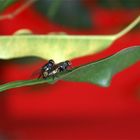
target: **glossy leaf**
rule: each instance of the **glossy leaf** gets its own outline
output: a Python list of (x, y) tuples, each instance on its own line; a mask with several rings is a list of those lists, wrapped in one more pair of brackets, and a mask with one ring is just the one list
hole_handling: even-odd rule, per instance
[(21, 57), (31, 56), (35, 56), (40, 57), (44, 59), (53, 59), (57, 62), (63, 61), (68, 59), (68, 60), (87, 55), (94, 54), (107, 48), (117, 39), (128, 32), (129, 31), (137, 25), (140, 21), (140, 16), (134, 20), (130, 25), (123, 30), (117, 34), (113, 35), (103, 35), (93, 36), (89, 36), (61, 35), (33, 35), (29, 33), (32, 33), (26, 30), (18, 31), (17, 31), (15, 35), (11, 36), (1, 36), (0, 39), (0, 59), (9, 59)]
[(57, 81), (58, 80), (62, 80), (80, 82), (88, 82), (90, 83), (100, 85), (98, 86), (108, 87), (113, 76), (117, 73), (121, 71), (135, 63), (139, 61), (140, 61), (140, 46), (136, 46), (138, 47), (131, 47), (123, 50), (111, 56), (101, 60), (84, 65), (74, 68), (65, 72), (64, 72), (57, 74), (55, 80), (51, 77), (47, 78), (46, 80), (40, 79), (41, 80), (36, 79), (34, 80), (20, 81), (8, 83), (0, 86), (0, 92), (1, 92), (8, 89), (25, 86), (34, 85), (44, 83), (53, 83)]

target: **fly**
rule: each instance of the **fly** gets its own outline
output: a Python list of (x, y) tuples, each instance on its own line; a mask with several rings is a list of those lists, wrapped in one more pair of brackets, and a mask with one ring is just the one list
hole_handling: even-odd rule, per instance
[(69, 70), (67, 69), (71, 68), (71, 64), (72, 65), (70, 61), (66, 60), (68, 61), (61, 62), (57, 64), (55, 64), (54, 59), (53, 61), (52, 59), (48, 61), (45, 65), (41, 67), (39, 74), (38, 79), (42, 78), (45, 79), (50, 76), (53, 76), (53, 79), (55, 77), (57, 73), (63, 72)]

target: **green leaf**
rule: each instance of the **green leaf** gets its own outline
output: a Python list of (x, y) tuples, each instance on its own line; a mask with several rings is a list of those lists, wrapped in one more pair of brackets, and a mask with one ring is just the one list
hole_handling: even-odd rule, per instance
[(120, 9), (121, 8), (126, 9), (124, 8), (131, 9), (136, 9), (140, 7), (140, 3), (139, 0), (119, 0), (112, 2), (111, 2), (107, 0), (98, 0), (98, 4), (103, 7), (106, 8), (115, 9), (113, 8), (117, 9), (116, 8)]
[(9, 6), (16, 2), (18, 0), (0, 0), (0, 12), (2, 12), (4, 10)]
[(51, 77), (48, 78), (44, 80), (42, 79), (38, 79), (33, 80), (21, 81), (13, 82), (1, 85), (0, 88), (0, 92), (1, 92), (8, 89), (25, 86), (34, 85), (44, 83), (53, 83), (57, 81), (58, 80), (62, 80), (80, 82), (87, 82), (99, 85), (99, 86), (108, 87), (113, 76), (117, 73), (121, 71), (130, 66), (138, 61), (140, 61), (140, 46), (135, 46), (123, 50), (111, 56), (101, 60), (84, 65), (74, 68), (65, 72), (64, 72), (57, 74), (55, 80)]
[(53, 59), (57, 62), (77, 58), (79, 57), (97, 53), (107, 48), (117, 39), (125, 34), (137, 25), (140, 21), (140, 15), (139, 17), (135, 19), (132, 23), (123, 30), (117, 34), (113, 35), (108, 35), (88, 36), (83, 36), (77, 35), (79, 36), (73, 35), (31, 35), (29, 31), (25, 30), (20, 31), (16, 32), (16, 35), (10, 36), (0, 36), (0, 59), (9, 59), (21, 57), (31, 56), (35, 56), (40, 57), (44, 59)]
[(73, 27), (76, 28), (89, 28), (93, 25), (91, 25), (91, 21), (89, 12), (85, 7), (84, 3), (79, 0), (72, 1), (70, 0), (38, 0), (35, 4), (36, 9), (44, 15), (48, 17), (51, 20), (62, 25), (67, 26)]
[(104, 59), (100, 60), (96, 62), (90, 63), (86, 65), (84, 65), (74, 69), (63, 78), (62, 79), (70, 81), (88, 82), (99, 85), (100, 86), (104, 86), (106, 87), (110, 85), (110, 82), (113, 76), (117, 73), (121, 71), (130, 66), (138, 61), (140, 61), (140, 46), (138, 47), (131, 47), (123, 50), (117, 53), (116, 54)]

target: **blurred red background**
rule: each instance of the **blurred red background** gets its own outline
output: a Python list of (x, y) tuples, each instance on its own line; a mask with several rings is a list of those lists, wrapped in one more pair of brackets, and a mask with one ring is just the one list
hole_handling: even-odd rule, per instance
[[(117, 74), (113, 79), (109, 88), (98, 87), (98, 86), (86, 83), (81, 83), (60, 81), (53, 85), (46, 84), (13, 89), (1, 93), (0, 100), (0, 139), (28, 140), (33, 139), (33, 140), (44, 139), (54, 140), (59, 139), (83, 139), (88, 140), (93, 139), (97, 140), (104, 139), (111, 140), (109, 139), (118, 140), (122, 139), (131, 140), (140, 140), (140, 135), (139, 131), (140, 127), (140, 63), (136, 63), (136, 64)], [(90, 1), (86, 1), (86, 6), (90, 8), (90, 10), (93, 27), (89, 29), (76, 29), (63, 26), (52, 22), (48, 19), (35, 11), (33, 7), (28, 8), (14, 18), (0, 21), (0, 35), (8, 35), (13, 33), (19, 29), (25, 28), (30, 29), (36, 34), (46, 34), (52, 32), (65, 32), (68, 34), (92, 35), (97, 34), (111, 34), (119, 32), (124, 27), (136, 18), (140, 14), (140, 9), (135, 10), (121, 9), (107, 9), (94, 5), (94, 10), (90, 6)], [(27, 60), (24, 63), (16, 60), (0, 60), (1, 66), (1, 83), (9, 82), (15, 80), (19, 80), (28, 79), (34, 70), (35, 70), (41, 66), (46, 62), (44, 60), (38, 59), (32, 63)], [(124, 48), (131, 46), (140, 45), (140, 28), (137, 28), (113, 43), (109, 49), (97, 54), (72, 60), (73, 66), (75, 66), (103, 58), (116, 52)], [(4, 13), (5, 14), (10, 13), (22, 4), (22, 1), (9, 7)]]

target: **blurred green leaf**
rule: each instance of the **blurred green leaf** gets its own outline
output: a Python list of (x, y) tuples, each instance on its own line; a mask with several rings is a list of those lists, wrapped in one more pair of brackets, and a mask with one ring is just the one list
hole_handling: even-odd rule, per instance
[(0, 12), (2, 12), (4, 10), (9, 6), (16, 2), (18, 0), (0, 0)]
[(112, 0), (113, 1), (109, 0), (98, 0), (99, 5), (103, 6), (101, 7), (112, 8), (110, 9), (115, 8), (124, 8), (135, 9), (140, 7), (140, 1), (138, 0), (114, 0), (116, 1)]
[(88, 82), (99, 85), (100, 86), (108, 87), (113, 76), (117, 73), (121, 71), (130, 66), (138, 61), (140, 61), (140, 46), (134, 46), (136, 47), (131, 47), (123, 50), (111, 56), (101, 60), (81, 66), (72, 70), (72, 71), (65, 74), (63, 79), (69, 81), (87, 82)]
[(88, 11), (85, 7), (81, 0), (38, 0), (35, 4), (36, 9), (44, 15), (48, 17), (51, 20), (62, 25), (78, 28), (87, 28), (91, 27), (92, 24), (91, 23), (90, 15)]
[(9, 59), (22, 57), (31, 56), (35, 56), (40, 57), (46, 59), (53, 59), (57, 62), (76, 58), (87, 55), (94, 54), (107, 48), (117, 39), (128, 32), (129, 31), (140, 22), (140, 15), (138, 18), (133, 21), (130, 25), (123, 30), (117, 34), (113, 35), (106, 35), (90, 36), (62, 35), (30, 35), (32, 34), (28, 30), (24, 30), (18, 31), (12, 36), (0, 36), (0, 59)]
[(65, 72), (60, 72), (62, 73), (57, 74), (55, 80), (51, 77), (46, 78), (45, 80), (43, 79), (37, 79), (33, 80), (21, 81), (13, 82), (1, 85), (0, 88), (0, 92), (4, 91), (8, 89), (19, 87), (26, 86), (34, 85), (44, 83), (53, 83), (57, 81), (58, 80), (62, 80), (80, 82), (87, 82), (99, 85), (99, 86), (108, 87), (113, 76), (117, 73), (121, 71), (135, 63), (139, 61), (140, 61), (140, 46), (134, 46), (136, 47), (131, 47), (123, 50), (111, 56), (101, 60), (84, 65), (74, 68)]

